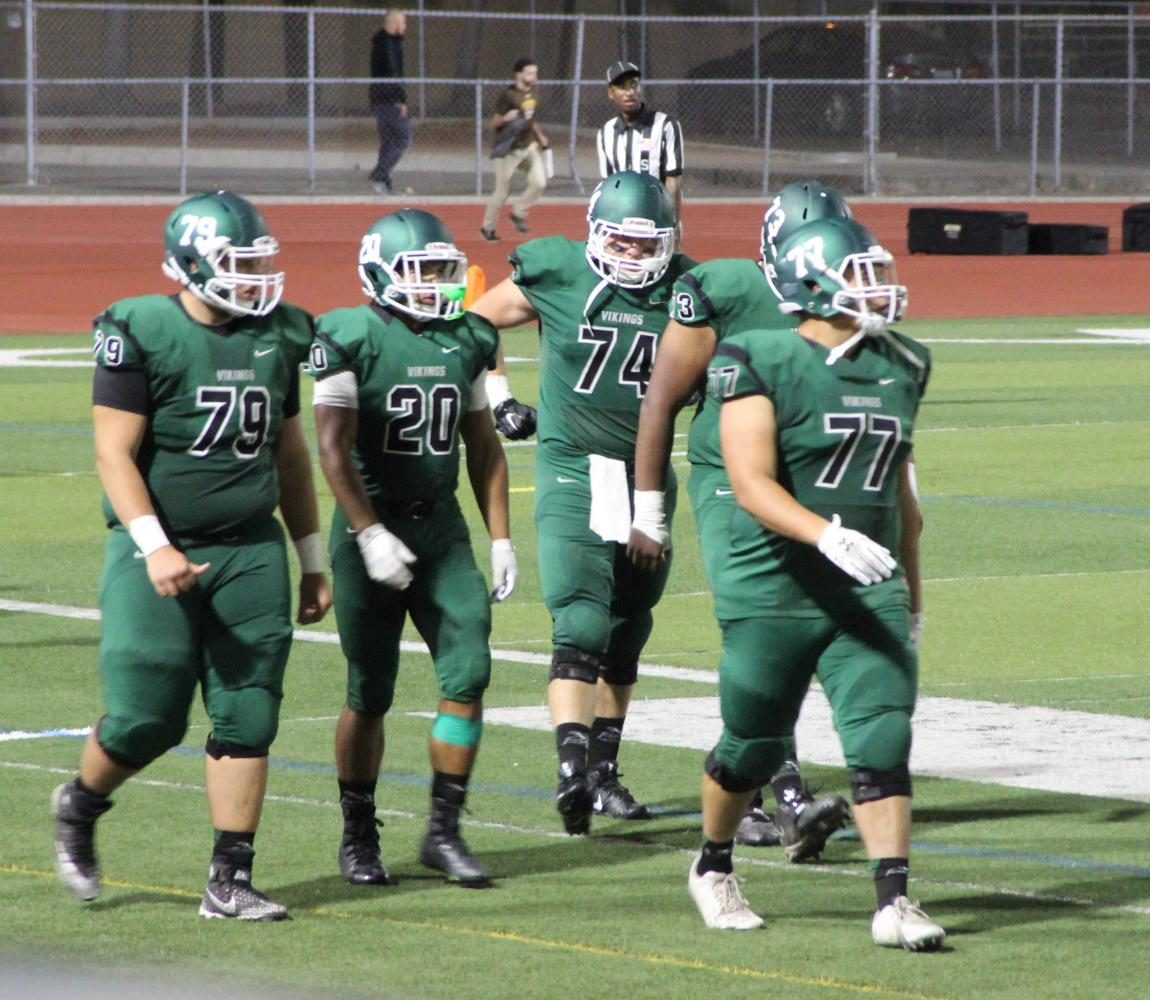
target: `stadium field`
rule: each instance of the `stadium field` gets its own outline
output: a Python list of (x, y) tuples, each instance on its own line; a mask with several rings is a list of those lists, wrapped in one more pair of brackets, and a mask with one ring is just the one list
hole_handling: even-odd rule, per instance
[[(742, 933), (705, 931), (686, 892), (686, 870), (699, 842), (698, 787), (704, 753), (719, 730), (714, 669), (719, 643), (686, 502), (675, 524), (675, 568), (646, 653), (621, 760), (626, 783), (658, 812), (648, 823), (596, 822), (590, 839), (566, 838), (552, 806), (554, 755), (544, 707), (549, 620), (539, 599), (531, 509), (534, 446), (509, 446), (515, 538), (523, 572), (515, 595), (495, 610), (493, 680), (465, 835), (498, 882), (486, 893), (450, 887), (417, 864), (428, 794), (425, 745), (435, 698), (432, 669), (413, 632), (403, 663), (380, 789), (383, 855), (401, 884), (380, 890), (348, 886), (337, 874), (340, 823), (332, 758), (333, 723), (342, 701), (342, 664), (330, 619), (301, 633), (293, 653), (258, 849), (257, 884), (292, 908), (292, 923), (244, 926), (196, 919), (211, 837), (202, 793), (204, 717), (197, 707), (185, 744), (122, 789), (98, 833), (106, 890), (95, 904), (77, 905), (52, 874), (50, 790), (75, 772), (83, 731), (99, 713), (97, 592), (103, 537), (89, 423), (89, 368), (84, 335), (0, 338), (0, 624), (0, 830), (0, 996), (341, 998), (670, 997), (904, 998), (1127, 998), (1143, 995), (1150, 916), (1150, 671), (1146, 670), (1145, 593), (1150, 582), (1150, 316), (1029, 319), (918, 320), (901, 328), (932, 346), (936, 369), (920, 418), (916, 449), (926, 526), (923, 542), (927, 620), (912, 770), (916, 771), (912, 893), (949, 932), (945, 951), (927, 956), (875, 948), (868, 933), (873, 894), (863, 850), (850, 829), (832, 839), (820, 863), (788, 866), (777, 849), (738, 849), (735, 860), (748, 898), (767, 918), (766, 930)], [(803, 712), (798, 745), (809, 780), (825, 791), (845, 791), (847, 778), (817, 689)], [(535, 396), (535, 334), (516, 330), (506, 337), (513, 387), (528, 402)], [(687, 475), (679, 437), (675, 465)]]

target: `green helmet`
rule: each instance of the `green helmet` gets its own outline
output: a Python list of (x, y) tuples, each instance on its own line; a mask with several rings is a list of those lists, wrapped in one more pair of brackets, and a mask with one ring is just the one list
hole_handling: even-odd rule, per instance
[(760, 254), (764, 268), (775, 260), (777, 246), (799, 227), (816, 220), (826, 218), (852, 218), (851, 210), (841, 195), (834, 189), (815, 180), (803, 180), (786, 185), (778, 193), (765, 211), (762, 225)]
[(270, 270), (271, 261), (279, 251), (279, 244), (269, 233), (263, 217), (249, 201), (229, 191), (195, 195), (181, 203), (169, 216), (164, 229), (165, 257), (162, 267), (165, 274), (185, 287), (198, 298), (215, 308), (231, 315), (265, 315), (275, 308), (283, 294), (284, 272)]
[(369, 228), (361, 240), (359, 256), (359, 271), (365, 294), (382, 307), (397, 310), (419, 319), (452, 318), (461, 314), (466, 287), (467, 258), (454, 244), (451, 234), (437, 217), (425, 211), (414, 209), (404, 209), (378, 218)]
[(897, 283), (893, 258), (867, 229), (852, 219), (826, 218), (809, 223), (799, 228), (777, 246), (777, 259), (765, 269), (771, 288), (780, 302), (780, 312), (803, 313), (826, 318), (841, 314), (855, 318), (857, 327), (862, 334), (882, 333), (890, 323), (901, 319), (907, 303), (907, 288)]
[[(598, 185), (590, 199), (587, 218), (590, 225), (585, 256), (593, 270), (608, 282), (619, 287), (635, 289), (646, 287), (656, 282), (665, 274), (674, 253), (676, 225), (674, 203), (662, 183), (651, 175), (626, 171), (613, 174)], [(642, 240), (643, 252), (651, 251), (647, 257), (628, 258), (609, 248), (608, 244), (620, 236), (628, 241)]]

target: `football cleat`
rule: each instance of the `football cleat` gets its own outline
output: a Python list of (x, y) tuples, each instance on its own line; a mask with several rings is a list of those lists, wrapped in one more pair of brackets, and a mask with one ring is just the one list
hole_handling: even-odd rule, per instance
[(394, 885), (397, 880), (391, 876), (382, 861), (378, 830), (383, 824), (376, 818), (374, 801), (368, 796), (345, 794), (341, 799), (341, 805), (344, 815), (344, 830), (339, 852), (339, 863), (341, 875), (349, 883), (359, 885)]
[(466, 843), (457, 833), (451, 834), (429, 830), (422, 843), (419, 860), (426, 867), (442, 872), (448, 880), (465, 888), (490, 888), (492, 884), (487, 870), (475, 859)]
[(252, 886), (250, 879), (250, 871), (230, 865), (213, 862), (199, 910), (199, 916), (211, 919), (217, 918), (268, 922), (291, 919), (285, 905), (273, 901)]
[(761, 928), (765, 922), (760, 916), (752, 911), (742, 894), (736, 876), (732, 873), (723, 873), (711, 871), (701, 875), (697, 873), (697, 861), (691, 863), (688, 881), (688, 889), (707, 927), (715, 929), (746, 930)]
[(55, 821), (54, 845), (56, 858), (55, 869), (62, 883), (81, 901), (93, 901), (100, 893), (100, 871), (95, 851), (94, 836), (96, 819), (113, 806), (110, 800), (82, 793), (74, 781), (59, 785), (52, 794), (52, 808)]
[(745, 846), (758, 847), (777, 846), (782, 843), (782, 832), (773, 815), (765, 812), (760, 806), (751, 805), (741, 818), (734, 838), (736, 842)]
[(556, 794), (556, 807), (562, 818), (566, 832), (570, 835), (584, 835), (589, 833), (593, 808), (592, 790), (586, 773), (571, 763), (561, 763), (558, 772), (559, 779)]
[(619, 782), (620, 773), (616, 761), (603, 761), (594, 767), (588, 776), (592, 799), (592, 807), (595, 814), (626, 820), (642, 820), (651, 818), (647, 807), (637, 802), (629, 790)]
[(475, 858), (459, 833), (459, 821), (460, 807), (433, 796), (431, 802), (431, 811), (427, 833), (421, 846), (420, 861), (424, 866), (442, 872), (449, 881), (466, 888), (490, 888), (491, 883), (489, 874)]
[(799, 795), (779, 807), (775, 815), (775, 821), (779, 828), (787, 860), (793, 863), (797, 863), (818, 858), (832, 834), (845, 826), (850, 816), (850, 808), (843, 796), (833, 795), (817, 799), (804, 787)]
[(909, 951), (935, 951), (942, 947), (946, 935), (942, 927), (932, 921), (925, 912), (905, 896), (897, 896), (889, 903), (876, 911), (872, 920), (872, 938), (875, 944), (885, 947), (900, 947)]

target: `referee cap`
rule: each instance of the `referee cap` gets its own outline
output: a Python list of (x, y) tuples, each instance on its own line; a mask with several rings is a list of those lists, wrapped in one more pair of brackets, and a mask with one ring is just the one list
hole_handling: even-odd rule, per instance
[(629, 61), (619, 60), (611, 64), (607, 71), (607, 80), (608, 84), (616, 84), (621, 78), (632, 76), (641, 77), (640, 71), (637, 65)]

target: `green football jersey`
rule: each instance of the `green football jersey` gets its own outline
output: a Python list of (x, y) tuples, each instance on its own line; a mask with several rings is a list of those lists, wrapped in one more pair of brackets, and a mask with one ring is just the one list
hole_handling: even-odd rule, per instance
[[(279, 503), (279, 486), (273, 450), (283, 422), (285, 402), (294, 391), (293, 404), (298, 407), (299, 366), (306, 360), (314, 323), (309, 313), (284, 303), (265, 316), (238, 317), (216, 329), (192, 320), (175, 296), (151, 295), (120, 300), (95, 319), (94, 352), (97, 366), (115, 372), (144, 372), (148, 387), (148, 426), (136, 459), (161, 520), (176, 539), (208, 539), (235, 534), (270, 515)], [(109, 526), (119, 523), (106, 496), (104, 510)]]
[(541, 447), (558, 446), (625, 460), (633, 459), (640, 406), (645, 395), (658, 344), (666, 323), (669, 296), (674, 281), (696, 262), (675, 253), (663, 278), (647, 288), (631, 290), (609, 285), (594, 272), (585, 257), (585, 243), (553, 235), (521, 244), (512, 256), (513, 278), (539, 315), (541, 345), (538, 437)]
[[(758, 261), (742, 258), (712, 260), (699, 265), (680, 277), (674, 285), (670, 310), (671, 318), (686, 326), (706, 326), (712, 328), (719, 343), (746, 329), (794, 329), (797, 319), (779, 312), (777, 299), (771, 291)], [(687, 458), (692, 465), (723, 467), (718, 429), (719, 405), (704, 392), (699, 401), (689, 430)]]
[[(930, 352), (915, 341), (892, 332), (890, 336), (921, 363), (916, 365), (886, 337), (866, 337), (855, 355), (827, 366), (828, 350), (793, 331), (772, 330), (740, 333), (720, 344), (709, 367), (707, 393), (721, 403), (752, 395), (764, 395), (774, 403), (777, 426), (777, 481), (804, 506), (829, 519), (837, 513), (846, 527), (862, 532), (897, 555), (900, 532), (898, 472), (912, 450), (913, 423), (930, 373)], [(812, 546), (787, 539), (764, 528), (741, 508), (732, 517), (729, 555), (716, 588), (716, 615), (723, 618), (778, 612), (810, 614), (862, 604), (874, 607), (907, 599), (901, 565), (890, 580), (870, 586), (859, 585)]]
[(358, 431), (353, 455), (371, 499), (384, 501), (433, 500), (453, 494), (458, 482), (460, 420), (469, 409), (473, 381), (494, 363), (499, 334), (488, 321), (470, 312), (452, 320), (432, 319), (416, 334), (400, 319), (377, 307), (366, 305), (334, 310), (319, 316), (311, 361), (312, 374), (321, 380), (342, 371), (353, 371), (358, 385)]

